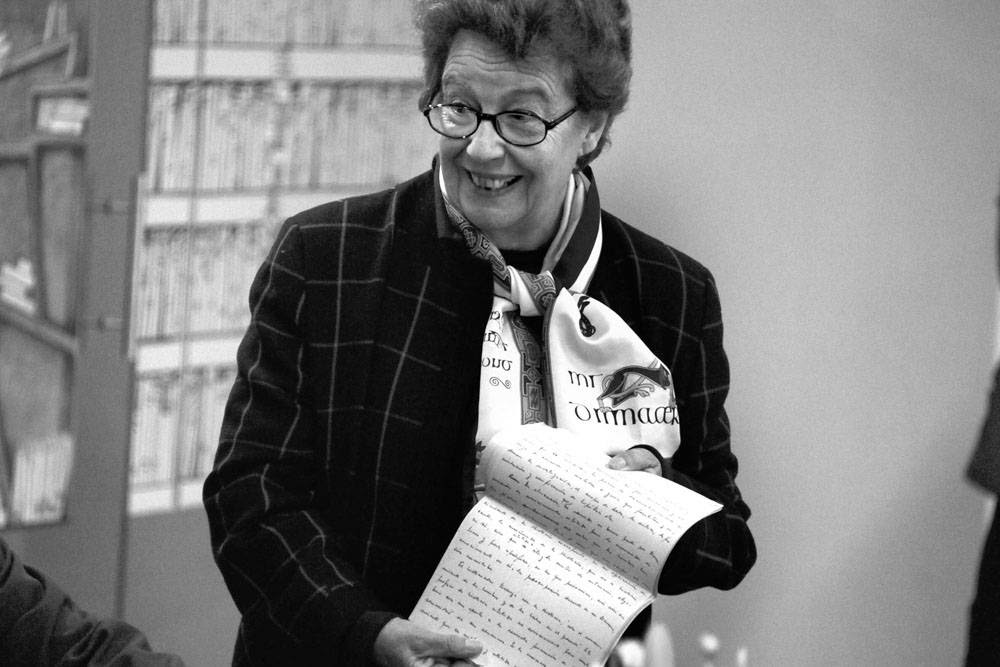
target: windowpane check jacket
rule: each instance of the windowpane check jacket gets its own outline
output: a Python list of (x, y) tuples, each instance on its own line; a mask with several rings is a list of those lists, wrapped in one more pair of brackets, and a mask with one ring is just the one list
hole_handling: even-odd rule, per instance
[[(387, 191), (319, 206), (286, 220), (249, 294), (252, 320), (238, 351), (238, 376), (227, 404), (215, 466), (203, 488), (215, 557), (242, 616), (234, 663), (369, 665), (375, 636), (390, 618), (409, 614), (462, 518), (475, 426), (482, 339), (493, 296), (490, 266), (473, 258), (460, 240), (442, 232), (443, 211), (431, 171)], [(728, 420), (723, 405), (729, 382), (718, 294), (711, 274), (694, 260), (604, 213), (604, 247), (588, 293), (612, 307), (673, 371), (682, 439), (672, 462), (680, 482), (724, 504), (723, 510), (696, 524), (676, 545), (660, 580), (660, 593), (676, 594), (702, 586), (732, 588), (755, 561), (755, 547), (746, 522), (750, 514), (735, 483), (737, 462), (730, 449)]]

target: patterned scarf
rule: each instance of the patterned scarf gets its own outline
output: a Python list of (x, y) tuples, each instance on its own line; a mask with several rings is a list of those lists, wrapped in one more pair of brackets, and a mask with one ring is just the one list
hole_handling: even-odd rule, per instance
[[(641, 443), (655, 448), (665, 459), (673, 455), (680, 440), (675, 398), (670, 371), (615, 312), (586, 293), (603, 246), (598, 193), (586, 174), (575, 172), (570, 177), (560, 222), (537, 275), (508, 266), (500, 250), (449, 200), (440, 171), (438, 183), (450, 222), (462, 236), (470, 252), (490, 264), (494, 279), (493, 307), (484, 332), (476, 442), (480, 449), (499, 431), (512, 426), (540, 422), (577, 432), (598, 435), (609, 455)], [(538, 341), (523, 318), (543, 315), (543, 341)]]

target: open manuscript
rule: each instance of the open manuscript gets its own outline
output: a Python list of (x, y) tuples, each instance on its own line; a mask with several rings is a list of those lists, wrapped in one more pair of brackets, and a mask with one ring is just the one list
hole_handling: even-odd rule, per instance
[(604, 664), (628, 624), (654, 599), (657, 581), (674, 544), (692, 524), (720, 509), (721, 505), (669, 480), (648, 473), (615, 471), (605, 467), (609, 457), (579, 435), (537, 423), (501, 432), (490, 441), (480, 462), (486, 483), (485, 495), (464, 519), (409, 619), (429, 629), (458, 634), (481, 642), (486, 649), (476, 663), (517, 667)]

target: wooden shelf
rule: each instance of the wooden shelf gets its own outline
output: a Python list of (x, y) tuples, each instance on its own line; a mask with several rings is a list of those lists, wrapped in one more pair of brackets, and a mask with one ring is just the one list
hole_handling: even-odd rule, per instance
[(294, 80), (349, 81), (368, 81), (419, 80), (422, 76), (423, 61), (419, 54), (411, 50), (364, 49), (356, 48), (298, 47), (285, 51), (278, 47), (267, 47), (211, 45), (200, 51), (198, 45), (157, 45), (151, 50), (150, 77), (153, 82), (202, 79), (270, 80), (279, 75)]
[(13, 327), (59, 350), (71, 355), (77, 354), (79, 348), (77, 339), (71, 334), (53, 324), (26, 314), (6, 304), (0, 303), (0, 321)]
[(49, 96), (76, 96), (83, 97), (88, 96), (91, 90), (91, 80), (87, 78), (77, 78), (64, 81), (37, 83), (31, 87), (30, 94), (33, 98)]
[(69, 34), (48, 41), (28, 50), (9, 61), (6, 66), (0, 70), (0, 80), (4, 79), (61, 55), (66, 54), (67, 60), (64, 76), (70, 78), (76, 65), (77, 45), (76, 34)]
[(173, 511), (202, 506), (202, 487), (205, 480), (183, 480), (175, 486), (171, 483), (155, 485), (136, 485), (129, 490), (128, 511), (131, 516), (139, 516)]
[[(135, 348), (135, 371), (140, 375), (179, 370), (184, 363), (188, 367), (235, 365), (237, 348), (242, 337), (242, 332), (238, 334), (232, 333), (188, 339), (186, 343), (176, 338), (163, 341), (137, 341)], [(185, 343), (187, 347), (186, 359), (184, 348)]]
[(37, 154), (39, 150), (50, 148), (70, 148), (84, 151), (87, 141), (81, 137), (63, 134), (35, 132), (27, 138), (19, 141), (0, 143), (0, 159), (9, 160), (26, 160)]
[[(143, 227), (172, 226), (193, 223), (197, 225), (257, 221), (268, 217), (269, 205), (272, 195), (265, 191), (250, 191), (223, 193), (172, 193), (148, 194), (143, 197)], [(289, 190), (278, 193), (274, 214), (283, 219), (314, 206), (334, 200), (377, 190), (390, 185), (369, 185), (328, 187), (311, 190)]]

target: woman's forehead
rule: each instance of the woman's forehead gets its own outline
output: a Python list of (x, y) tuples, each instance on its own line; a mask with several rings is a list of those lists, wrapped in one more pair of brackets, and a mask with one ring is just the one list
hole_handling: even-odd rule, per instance
[(571, 68), (543, 48), (536, 48), (523, 58), (514, 58), (501, 47), (485, 37), (470, 31), (459, 31), (453, 40), (442, 73), (442, 87), (449, 90), (456, 89), (473, 92), (485, 92), (513, 94), (552, 100), (568, 97), (568, 84)]

